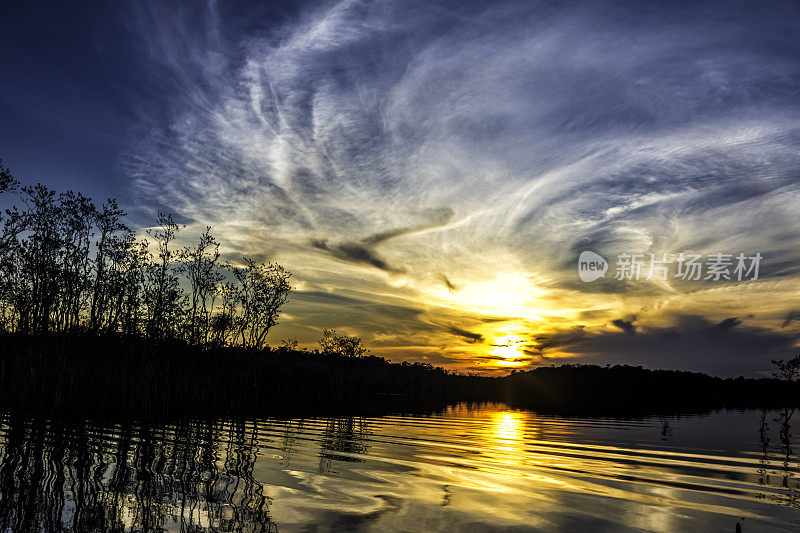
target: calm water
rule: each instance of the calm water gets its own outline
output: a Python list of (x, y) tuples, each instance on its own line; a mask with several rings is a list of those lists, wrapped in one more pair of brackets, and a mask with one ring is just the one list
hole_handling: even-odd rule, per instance
[(791, 445), (791, 424), (800, 425), (799, 417), (783, 411), (716, 412), (709, 415), (628, 420), (557, 418), (492, 404), (474, 408), (458, 406), (434, 416), (196, 422), (167, 425), (81, 423), (64, 424), (3, 415), (0, 430), (0, 528), (4, 531), (491, 531), (734, 531), (738, 520), (746, 531), (800, 531), (800, 492), (797, 457)]

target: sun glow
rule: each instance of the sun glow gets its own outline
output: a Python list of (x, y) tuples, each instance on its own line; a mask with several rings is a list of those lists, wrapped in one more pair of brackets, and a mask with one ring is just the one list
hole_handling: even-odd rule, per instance
[(517, 366), (522, 364), (521, 359), (525, 357), (525, 353), (521, 351), (520, 346), (526, 339), (519, 335), (511, 334), (494, 338), (490, 354), (503, 358), (504, 359), (496, 361), (503, 366)]
[(454, 345), (449, 349), (467, 364), (476, 365), (475, 361), (488, 371), (508, 370), (523, 367), (538, 357), (528, 350), (535, 335), (556, 323), (561, 324), (573, 313), (549, 290), (541, 287), (533, 280), (540, 278), (524, 271), (507, 270), (493, 273), (490, 277), (466, 279), (455, 276), (447, 279), (447, 285), (440, 283), (425, 287), (426, 301), (442, 309), (431, 309), (432, 314), (444, 311), (448, 317), (443, 323), (451, 322), (460, 330), (468, 331), (473, 336), (458, 340), (451, 338), (448, 342)]
[(461, 310), (495, 316), (514, 317), (535, 320), (540, 318), (541, 310), (534, 308), (533, 303), (546, 292), (538, 287), (525, 274), (518, 272), (497, 273), (494, 279), (464, 282), (459, 283), (459, 288), (451, 293), (437, 287), (436, 291), (445, 305)]

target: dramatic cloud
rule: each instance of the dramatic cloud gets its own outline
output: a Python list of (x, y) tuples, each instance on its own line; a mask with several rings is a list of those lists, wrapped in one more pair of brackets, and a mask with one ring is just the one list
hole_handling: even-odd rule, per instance
[[(749, 8), (740, 4), (640, 5), (589, 2), (570, 5), (514, 2), (422, 4), (346, 1), (312, 4), (284, 17), (238, 13), (212, 4), (181, 9), (159, 4), (138, 10), (131, 27), (143, 45), (149, 82), (137, 95), (140, 124), (125, 163), (144, 214), (168, 208), (195, 225), (211, 224), (227, 244), (228, 258), (246, 254), (278, 260), (294, 271), (300, 290), (275, 336), (294, 335), (309, 343), (323, 323), (354, 331), (392, 356), (443, 361), (465, 368), (482, 358), (526, 364), (576, 349), (597, 359), (632, 358), (635, 349), (649, 350), (648, 366), (698, 365), (684, 354), (689, 340), (710, 348), (717, 340), (732, 350), (710, 349), (702, 360), (706, 370), (757, 369), (754, 358), (787, 349), (793, 323), (800, 262), (800, 91), (798, 7), (791, 2)], [(615, 281), (612, 274), (589, 285), (578, 280), (575, 263), (581, 250), (592, 250), (610, 259), (622, 253), (762, 253), (762, 279), (750, 282)], [(352, 290), (376, 306), (368, 312), (339, 312), (322, 319), (310, 294), (348, 294)], [(673, 313), (696, 314), (718, 327), (697, 327), (673, 343), (647, 344), (674, 329), (658, 329)], [(598, 336), (586, 332), (606, 324), (614, 334)], [(784, 323), (786, 337), (764, 333)], [(541, 338), (537, 350), (524, 345), (531, 336)], [(732, 318), (751, 315), (749, 330)], [(416, 310), (397, 319), (395, 309)]]
[(631, 334), (631, 335), (636, 334), (636, 327), (633, 320), (616, 319), (612, 321), (612, 324), (620, 329), (626, 333)]
[(574, 328), (545, 337), (537, 339), (538, 350), (544, 354), (554, 350), (571, 354), (573, 362), (641, 365), (652, 368), (660, 366), (662, 361), (669, 361), (671, 365), (684, 369), (707, 372), (711, 371), (726, 376), (768, 374), (771, 360), (790, 352), (800, 336), (742, 323), (738, 318), (729, 318), (715, 324), (700, 316), (694, 315), (678, 315), (672, 317), (669, 325), (661, 327), (646, 327), (635, 335), (624, 329), (616, 330), (601, 328)]
[(448, 327), (448, 331), (454, 335), (464, 338), (468, 342), (473, 343), (482, 342), (485, 340), (483, 335), (476, 333), (464, 330), (457, 327)]

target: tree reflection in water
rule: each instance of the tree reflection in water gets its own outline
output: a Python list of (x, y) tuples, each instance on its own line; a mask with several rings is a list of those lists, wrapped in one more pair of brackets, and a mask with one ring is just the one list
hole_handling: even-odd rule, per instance
[(330, 471), (332, 460), (347, 462), (361, 462), (359, 455), (365, 453), (367, 448), (365, 441), (368, 431), (367, 423), (364, 419), (351, 417), (339, 417), (326, 419), (326, 426), (322, 437), (319, 468), (319, 472), (324, 474)]
[(278, 531), (269, 516), (270, 501), (253, 475), (257, 452), (254, 427), (243, 422), (211, 423), (188, 422), (161, 426), (116, 425), (112, 432), (90, 423), (73, 425), (41, 420), (27, 420), (11, 415), (5, 421), (5, 435), (0, 467), (0, 530), (20, 532), (37, 531), (73, 531), (77, 532), (178, 530), (183, 531), (230, 531), (257, 532)]
[[(769, 497), (775, 499), (787, 506), (800, 509), (800, 485), (796, 477), (798, 458), (794, 453), (791, 440), (791, 420), (795, 412), (795, 408), (784, 408), (773, 412), (767, 409), (761, 409), (760, 416), (759, 436), (761, 448), (761, 455), (759, 459), (758, 478), (758, 484), (765, 486), (778, 486), (782, 489), (778, 494), (769, 492)], [(777, 423), (778, 435), (778, 441), (775, 445), (771, 445), (769, 424), (771, 415), (778, 415), (771, 420)], [(759, 494), (759, 498), (766, 498), (767, 494)]]

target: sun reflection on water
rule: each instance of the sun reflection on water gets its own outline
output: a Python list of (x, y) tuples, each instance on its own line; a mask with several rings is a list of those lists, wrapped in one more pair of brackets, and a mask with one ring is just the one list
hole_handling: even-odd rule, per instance
[(522, 436), (522, 416), (518, 413), (502, 411), (494, 414), (493, 420), (494, 426), (494, 433), (496, 438), (504, 442), (515, 442), (521, 440)]

